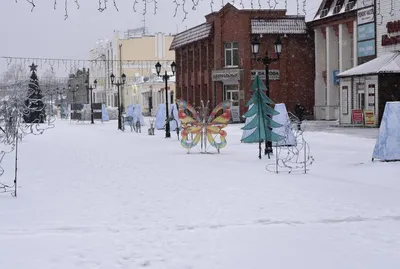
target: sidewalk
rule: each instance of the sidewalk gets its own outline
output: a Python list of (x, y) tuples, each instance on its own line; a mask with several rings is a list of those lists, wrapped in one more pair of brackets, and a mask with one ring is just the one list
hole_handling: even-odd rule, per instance
[(302, 125), (305, 131), (314, 132), (322, 132), (337, 133), (350, 135), (359, 137), (366, 138), (376, 139), (379, 132), (379, 128), (374, 128), (352, 127), (342, 127), (337, 125), (337, 121), (304, 121)]

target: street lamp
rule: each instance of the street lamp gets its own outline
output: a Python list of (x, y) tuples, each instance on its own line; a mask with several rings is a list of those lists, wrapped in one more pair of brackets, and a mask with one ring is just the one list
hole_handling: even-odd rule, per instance
[[(267, 48), (264, 57), (256, 57), (259, 52), (260, 46), (260, 42), (258, 38), (254, 37), (251, 43), (251, 48), (254, 59), (259, 62), (263, 63), (265, 67), (266, 87), (266, 94), (269, 98), (270, 94), (270, 90), (269, 71), (269, 65), (272, 63), (279, 61), (282, 50), (282, 43), (279, 36), (274, 44), (275, 54), (276, 54), (276, 58), (271, 58), (268, 56), (268, 52)], [(270, 141), (265, 141), (265, 155), (269, 155), (274, 152), (273, 151), (272, 146), (272, 142)]]
[(91, 84), (90, 87), (88, 81), (85, 81), (85, 85), (87, 89), (88, 93), (89, 95), (90, 93), (90, 98), (91, 114), (91, 124), (94, 124), (93, 106), (93, 89), (97, 89), (96, 88), (97, 86), (97, 80), (94, 80), (94, 88), (93, 88)]
[(118, 130), (122, 130), (121, 113), (120, 95), (120, 86), (124, 85), (126, 81), (126, 75), (124, 74), (122, 74), (121, 79), (121, 81), (118, 80), (116, 83), (114, 83), (115, 77), (113, 73), (112, 73), (110, 77), (112, 86), (113, 85), (116, 85), (117, 87), (118, 110)]
[[(165, 127), (166, 132), (165, 136), (166, 138), (170, 138), (171, 137), (170, 130), (169, 116), (168, 99), (168, 81), (170, 78), (170, 77), (165, 69), (165, 73), (162, 77), (165, 82), (165, 95), (166, 115), (166, 129)], [(158, 61), (156, 65), (155, 64), (157, 75), (160, 76), (161, 69), (161, 65)], [(171, 66), (171, 70), (174, 76), (176, 69), (176, 63), (174, 62), (169, 66)]]

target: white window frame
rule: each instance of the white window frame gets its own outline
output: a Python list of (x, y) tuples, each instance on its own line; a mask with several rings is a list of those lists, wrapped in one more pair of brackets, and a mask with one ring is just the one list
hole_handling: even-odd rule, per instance
[[(228, 42), (224, 43), (224, 59), (225, 67), (238, 67), (239, 65), (239, 48), (238, 42)], [(237, 52), (238, 60), (237, 64), (235, 65), (233, 62), (234, 56), (233, 58), (235, 50)], [(228, 64), (226, 54), (229, 53), (231, 54), (231, 62), (229, 63)], [(230, 45), (231, 46), (227, 48), (226, 45)], [(236, 44), (236, 47), (234, 47), (234, 44)]]

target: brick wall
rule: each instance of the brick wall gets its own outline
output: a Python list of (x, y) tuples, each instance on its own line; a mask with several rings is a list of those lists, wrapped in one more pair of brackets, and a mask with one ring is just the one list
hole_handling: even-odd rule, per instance
[[(206, 16), (206, 20), (213, 23), (213, 30), (210, 38), (186, 45), (176, 50), (177, 72), (177, 98), (182, 98), (197, 106), (201, 99), (217, 104), (223, 101), (223, 83), (210, 81), (212, 70), (224, 69), (224, 42), (239, 42), (239, 68), (244, 70), (239, 90), (244, 90), (244, 100), (240, 100), (240, 113), (242, 114), (248, 110), (245, 106), (251, 95), (250, 90), (252, 81), (250, 73), (252, 69), (264, 69), (263, 65), (252, 60), (251, 45), (251, 18), (269, 18), (285, 16), (285, 10), (276, 10), (267, 12), (238, 10), (227, 5), (217, 13), (213, 13)], [(314, 98), (314, 44), (313, 33), (305, 35), (289, 35), (285, 37), (280, 34), (283, 45), (281, 60), (271, 65), (269, 69), (280, 69), (280, 81), (271, 81), (271, 98), (278, 103), (286, 103), (288, 111), (293, 111), (295, 105), (298, 101), (305, 106), (308, 114), (313, 114)], [(264, 35), (260, 40), (262, 44), (259, 57), (264, 55), (267, 48), (270, 56), (275, 56), (273, 43), (276, 41), (277, 35)], [(196, 55), (190, 58), (186, 55)]]

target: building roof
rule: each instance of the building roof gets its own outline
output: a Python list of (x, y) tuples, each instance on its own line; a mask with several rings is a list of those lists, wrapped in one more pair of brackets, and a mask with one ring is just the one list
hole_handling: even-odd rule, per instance
[[(321, 4), (312, 21), (315, 21), (330, 17), (337, 15), (343, 14), (357, 9), (357, 0), (322, 0)], [(364, 3), (365, 0), (363, 0)]]
[(370, 75), (386, 73), (400, 73), (400, 51), (397, 51), (389, 53), (383, 55), (368, 62), (348, 70), (340, 73), (337, 77), (346, 77), (357, 76)]
[(212, 23), (205, 23), (203, 24), (202, 24), (187, 30), (176, 35), (173, 40), (170, 47), (170, 51), (175, 49), (191, 43), (197, 41), (208, 38), (210, 36), (212, 29)]
[(286, 18), (268, 19), (251, 19), (251, 30), (252, 34), (305, 34), (307, 31), (307, 27), (305, 21), (305, 17), (301, 16), (291, 17), (287, 16)]

